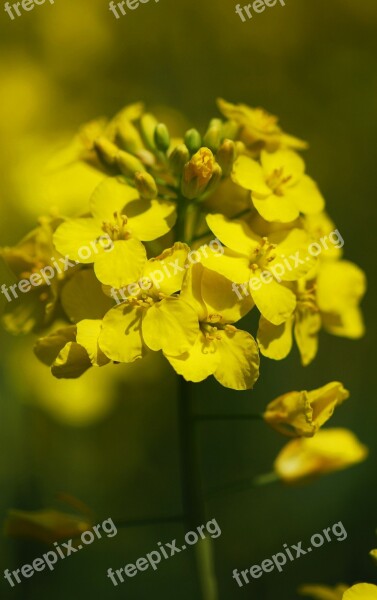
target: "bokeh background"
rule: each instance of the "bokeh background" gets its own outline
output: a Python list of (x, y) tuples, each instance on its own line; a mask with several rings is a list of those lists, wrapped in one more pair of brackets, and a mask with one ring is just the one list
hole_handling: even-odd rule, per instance
[[(116, 21), (104, 0), (60, 0), (40, 6), (14, 21), (1, 12), (0, 109), (1, 245), (12, 245), (33, 226), (38, 215), (57, 205), (68, 214), (79, 210), (96, 178), (91, 173), (82, 172), (82, 187), (71, 190), (69, 168), (51, 179), (51, 186), (41, 185), (46, 165), (82, 123), (100, 115), (111, 115), (127, 103), (142, 99), (162, 116), (169, 106), (184, 114), (188, 124), (204, 128), (210, 117), (216, 116), (215, 97), (261, 106), (279, 115), (285, 130), (311, 142), (306, 157), (309, 172), (320, 184), (330, 212), (345, 241), (345, 256), (367, 270), (370, 290), (363, 304), (368, 331), (363, 341), (352, 342), (322, 334), (319, 355), (310, 367), (302, 369), (296, 352), (279, 364), (263, 360), (260, 379), (254, 391), (242, 393), (229, 391), (210, 380), (194, 388), (197, 412), (229, 413), (259, 411), (271, 398), (291, 389), (311, 389), (332, 380), (341, 380), (351, 392), (351, 398), (335, 415), (331, 425), (350, 427), (370, 449), (369, 460), (360, 466), (322, 479), (307, 487), (287, 488), (278, 485), (230, 494), (207, 503), (208, 518), (217, 518), (223, 535), (214, 542), (220, 600), (240, 598), (294, 600), (299, 584), (311, 582), (335, 583), (377, 580), (377, 573), (367, 554), (377, 544), (376, 426), (375, 359), (375, 259), (376, 196), (375, 173), (377, 71), (377, 5), (375, 0), (286, 0), (286, 6), (269, 9), (244, 24), (234, 13), (234, 0), (163, 0), (146, 4)], [(118, 366), (91, 373), (74, 382), (55, 381), (32, 355), (33, 338), (16, 339), (1, 331), (0, 520), (4, 520), (7, 508), (36, 509), (53, 505), (56, 492), (65, 491), (89, 504), (99, 518), (143, 518), (176, 514), (181, 508), (179, 445), (177, 429), (177, 382), (169, 366), (160, 358), (130, 367)], [(157, 572), (147, 571), (115, 589), (105, 575), (108, 567), (118, 568), (153, 550), (158, 540), (168, 541), (185, 533), (181, 525), (166, 524), (122, 529), (115, 538), (100, 541), (56, 567), (53, 573), (40, 572), (13, 589), (0, 577), (1, 598), (23, 600), (65, 600), (69, 597), (200, 600), (198, 583), (190, 550), (165, 562)], [(268, 472), (284, 440), (260, 423), (225, 421), (199, 425), (197, 441), (205, 490), (255, 474)], [(293, 544), (341, 520), (349, 533), (346, 541), (329, 543), (289, 566), (280, 574), (270, 573), (240, 590), (231, 578), (233, 568), (246, 568), (278, 552), (284, 543)], [(30, 562), (46, 550), (40, 545), (1, 538), (0, 571)]]

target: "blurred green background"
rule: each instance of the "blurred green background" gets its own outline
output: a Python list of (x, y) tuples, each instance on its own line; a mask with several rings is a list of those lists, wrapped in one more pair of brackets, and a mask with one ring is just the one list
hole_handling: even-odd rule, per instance
[[(312, 388), (340, 379), (351, 392), (351, 399), (334, 415), (331, 425), (350, 427), (371, 450), (368, 461), (355, 468), (321, 479), (310, 486), (289, 489), (278, 485), (224, 496), (208, 503), (208, 518), (217, 518), (223, 535), (214, 542), (220, 599), (244, 598), (294, 600), (298, 584), (313, 582), (334, 583), (377, 580), (377, 574), (367, 554), (377, 543), (376, 427), (377, 407), (374, 382), (376, 341), (375, 290), (375, 169), (377, 73), (377, 3), (373, 0), (287, 0), (285, 8), (268, 9), (244, 24), (234, 13), (234, 0), (163, 0), (146, 4), (116, 21), (104, 0), (56, 0), (55, 5), (44, 4), (14, 21), (1, 13), (0, 110), (1, 245), (12, 245), (32, 227), (38, 215), (61, 203), (63, 212), (77, 209), (83, 198), (79, 189), (65, 205), (57, 188), (42, 192), (39, 183), (45, 160), (86, 121), (99, 115), (111, 115), (128, 102), (143, 100), (162, 114), (168, 105), (185, 114), (190, 124), (204, 128), (209, 118), (216, 116), (215, 97), (261, 106), (278, 115), (285, 130), (311, 142), (306, 157), (309, 173), (320, 183), (330, 213), (345, 240), (345, 257), (359, 264), (368, 273), (370, 289), (363, 305), (369, 332), (358, 343), (321, 334), (320, 353), (310, 368), (301, 368), (296, 350), (282, 363), (263, 360), (260, 380), (253, 392), (232, 392), (209, 380), (194, 389), (197, 412), (257, 412), (271, 399), (287, 390)], [(97, 512), (99, 522), (108, 517), (142, 518), (178, 513), (181, 508), (176, 379), (169, 366), (160, 358), (132, 366), (111, 367), (69, 383), (54, 380), (32, 355), (32, 339), (15, 339), (1, 331), (1, 388), (0, 519), (9, 507), (36, 509), (51, 505), (55, 494), (61, 490), (81, 498)], [(185, 534), (178, 524), (122, 529), (115, 538), (100, 541), (56, 567), (54, 573), (38, 573), (13, 589), (1, 581), (1, 598), (23, 600), (61, 600), (69, 598), (201, 599), (190, 550), (165, 562), (156, 573), (148, 570), (115, 589), (106, 577), (107, 567), (119, 568), (154, 549), (157, 544)], [(197, 431), (202, 478), (206, 490), (254, 474), (267, 472), (285, 440), (260, 423), (232, 422), (203, 423)], [(294, 544), (341, 520), (349, 533), (347, 541), (330, 543), (287, 567), (282, 574), (269, 573), (240, 590), (231, 578), (233, 568), (244, 569), (278, 552), (284, 543)], [(1, 539), (1, 570), (18, 568), (46, 551), (38, 544)]]

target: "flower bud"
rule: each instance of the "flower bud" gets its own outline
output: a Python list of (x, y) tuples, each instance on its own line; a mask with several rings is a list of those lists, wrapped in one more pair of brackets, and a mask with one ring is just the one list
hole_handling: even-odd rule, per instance
[(221, 142), (222, 128), (222, 122), (214, 118), (211, 122), (209, 127), (203, 139), (204, 145), (208, 147), (211, 151), (215, 153), (219, 147)]
[(108, 165), (114, 165), (116, 161), (116, 157), (120, 149), (112, 142), (105, 137), (100, 135), (94, 142), (94, 147), (98, 156), (101, 161)]
[(170, 137), (168, 129), (166, 125), (160, 122), (156, 127), (154, 133), (154, 143), (158, 150), (165, 152), (169, 149), (170, 145)]
[(230, 175), (234, 162), (236, 158), (236, 148), (235, 143), (231, 140), (227, 139), (223, 141), (216, 154), (216, 160), (221, 167), (223, 172), (224, 176)]
[(185, 166), (184, 169), (181, 189), (182, 193), (186, 198), (191, 199), (197, 198), (199, 196), (205, 191), (212, 177), (215, 164), (215, 160), (213, 154), (210, 149), (203, 147), (197, 152)]
[(134, 176), (135, 185), (140, 194), (141, 198), (150, 200), (156, 198), (158, 194), (158, 191), (156, 183), (153, 177), (149, 173), (145, 172), (136, 172)]
[(144, 147), (141, 137), (137, 129), (131, 122), (124, 120), (117, 124), (116, 138), (121, 148), (133, 154), (140, 150)]
[(154, 136), (156, 127), (158, 124), (158, 122), (154, 116), (150, 113), (146, 113), (141, 117), (140, 122), (141, 131), (144, 142), (148, 149), (154, 151), (156, 150), (155, 140)]
[(169, 157), (169, 165), (173, 172), (177, 176), (181, 176), (184, 167), (190, 157), (189, 151), (185, 144), (180, 144), (172, 151)]
[(213, 169), (212, 177), (211, 178), (205, 190), (205, 193), (204, 198), (205, 198), (214, 192), (217, 188), (222, 178), (223, 173), (221, 168), (219, 164), (215, 163)]
[(119, 168), (124, 175), (129, 176), (134, 176), (135, 172), (140, 171), (145, 171), (145, 167), (140, 160), (131, 154), (124, 151), (118, 151), (116, 158), (116, 163)]
[(193, 154), (195, 153), (201, 148), (202, 144), (202, 139), (200, 133), (195, 129), (191, 129), (186, 132), (184, 140), (186, 145), (192, 155)]

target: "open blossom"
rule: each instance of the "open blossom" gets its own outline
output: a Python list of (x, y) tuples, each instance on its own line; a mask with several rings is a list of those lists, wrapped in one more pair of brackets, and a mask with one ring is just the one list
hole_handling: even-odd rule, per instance
[(342, 384), (338, 382), (332, 382), (322, 387), (309, 391), (297, 391), (289, 392), (277, 398), (268, 404), (263, 415), (266, 422), (273, 428), (287, 436), (312, 437), (316, 434), (320, 427), (330, 419), (336, 407), (349, 397), (349, 392), (345, 390)]
[(235, 162), (232, 175), (233, 181), (251, 192), (252, 201), (256, 209), (265, 220), (285, 223), (296, 220), (301, 213), (306, 214), (318, 213), (324, 209), (324, 200), (315, 183), (310, 177), (305, 174), (305, 163), (299, 155), (289, 150), (280, 150), (273, 153), (262, 151), (260, 160), (261, 164), (246, 156), (240, 156)]

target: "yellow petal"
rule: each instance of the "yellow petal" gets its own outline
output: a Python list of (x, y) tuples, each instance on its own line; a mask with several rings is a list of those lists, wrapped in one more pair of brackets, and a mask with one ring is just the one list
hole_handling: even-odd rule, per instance
[(259, 245), (261, 238), (252, 232), (252, 231), (245, 221), (237, 220), (232, 221), (220, 214), (210, 214), (205, 218), (210, 229), (223, 244), (235, 252), (248, 257), (252, 254)]
[(292, 328), (293, 318), (291, 318), (279, 325), (274, 325), (261, 316), (259, 322), (259, 327), (257, 337), (260, 350), (263, 355), (271, 359), (277, 360), (281, 360), (287, 357), (291, 350), (292, 346)]
[(362, 583), (354, 586), (347, 590), (343, 596), (343, 600), (377, 600), (377, 586), (370, 584), (366, 583)]
[(176, 218), (175, 204), (167, 201), (154, 200), (143, 200), (141, 199), (136, 202), (131, 203), (126, 207), (125, 212), (129, 220), (128, 223), (129, 228), (135, 237), (143, 241), (152, 241), (164, 235), (170, 231), (175, 224)]
[(181, 290), (183, 279), (187, 270), (187, 257), (190, 249), (187, 245), (177, 241), (172, 248), (167, 249), (157, 257), (149, 260), (145, 265), (142, 276), (150, 280), (150, 288), (147, 294), (152, 294), (156, 296), (160, 293), (170, 295)]
[(220, 355), (217, 349), (217, 345), (216, 341), (208, 340), (201, 331), (200, 331), (194, 343), (188, 351), (180, 356), (174, 357), (166, 355), (166, 357), (176, 372), (184, 377), (187, 381), (198, 382), (202, 381), (211, 375), (215, 372), (220, 360)]
[(95, 275), (93, 270), (89, 270), (83, 270), (76, 273), (68, 280), (61, 292), (61, 302), (64, 310), (69, 319), (73, 322), (77, 322), (83, 319), (101, 319), (113, 305), (112, 300), (104, 294), (102, 287)]
[(104, 284), (119, 289), (131, 283), (138, 281), (142, 275), (147, 258), (145, 247), (138, 239), (130, 238), (131, 239), (115, 241), (113, 249), (109, 252), (104, 252), (98, 255), (95, 261), (94, 270), (99, 281)]
[(221, 339), (218, 343), (218, 351), (220, 355), (220, 362), (214, 374), (215, 378), (224, 386), (236, 390), (252, 389), (259, 376), (259, 356), (258, 347), (253, 337), (247, 332), (233, 328), (225, 328), (221, 333)]
[(251, 277), (251, 273), (249, 265), (250, 261), (247, 257), (231, 251), (232, 250), (225, 249), (224, 254), (211, 254), (207, 257), (203, 258), (202, 262), (203, 266), (220, 274), (227, 278), (229, 281), (239, 283), (247, 283)]
[(234, 163), (232, 174), (232, 180), (239, 185), (244, 188), (254, 192), (260, 197), (265, 197), (271, 194), (271, 190), (268, 186), (265, 180), (265, 172), (258, 162), (242, 154)]
[(93, 366), (102, 366), (110, 362), (108, 358), (103, 353), (99, 347), (98, 341), (101, 330), (102, 321), (100, 320), (84, 319), (77, 324), (77, 332), (76, 339), (77, 343), (84, 347), (88, 354)]
[(73, 342), (68, 342), (60, 352), (52, 365), (51, 370), (52, 374), (57, 378), (61, 378), (72, 379), (80, 377), (84, 372), (92, 366), (88, 355), (85, 349), (77, 343)]
[(34, 347), (34, 351), (37, 357), (40, 361), (50, 367), (61, 351), (67, 343), (76, 341), (76, 326), (67, 326), (67, 327), (58, 329), (49, 335), (41, 338), (37, 341)]
[(201, 296), (206, 308), (207, 315), (221, 315), (223, 322), (233, 323), (239, 320), (253, 308), (254, 302), (251, 295), (241, 294), (241, 299), (237, 296), (230, 281), (220, 274), (203, 267), (201, 283)]
[(265, 175), (270, 175), (275, 171), (283, 170), (283, 176), (290, 178), (288, 185), (291, 186), (301, 179), (305, 171), (305, 164), (300, 155), (290, 150), (284, 149), (286, 150), (279, 150), (275, 152), (267, 152), (262, 149), (261, 156), (261, 161), (263, 169)]
[(127, 210), (123, 210), (130, 202), (139, 200), (139, 194), (137, 190), (129, 186), (119, 177), (112, 177), (106, 179), (97, 186), (90, 200), (90, 207), (94, 218), (101, 224), (103, 222), (110, 222), (114, 220), (114, 213), (120, 213), (125, 212), (127, 215)]
[(299, 211), (295, 203), (288, 195), (279, 196), (272, 194), (264, 199), (258, 199), (253, 196), (252, 198), (254, 206), (260, 215), (267, 221), (274, 221), (283, 223), (287, 223), (293, 221), (299, 217)]
[(276, 256), (275, 260), (270, 263), (269, 268), (272, 272), (275, 265), (282, 265), (283, 269), (282, 275), (280, 276), (283, 281), (296, 281), (304, 276), (312, 269), (316, 262), (316, 258), (310, 255), (309, 250), (310, 241), (307, 234), (304, 230), (295, 228), (290, 230), (288, 233), (283, 231), (272, 233), (269, 237), (269, 242), (277, 244), (275, 252)]
[(267, 284), (263, 282), (258, 290), (250, 288), (250, 292), (257, 307), (263, 316), (274, 325), (280, 325), (290, 318), (294, 311), (296, 306), (296, 297), (293, 292), (276, 281), (274, 280)]
[(148, 309), (144, 318), (142, 328), (143, 338), (147, 346), (152, 350), (156, 351), (160, 350), (169, 355), (178, 356), (188, 351), (195, 341), (199, 332), (199, 327), (198, 318), (193, 308), (189, 305), (179, 298), (169, 297), (156, 303)]
[[(53, 236), (53, 242), (58, 251), (64, 256), (69, 256), (72, 261), (76, 261), (80, 263), (87, 264), (93, 263), (97, 256), (104, 251), (102, 247), (97, 247), (96, 240), (104, 234), (99, 224), (93, 218), (79, 218), (77, 219), (69, 219), (59, 226)], [(91, 245), (93, 243), (95, 247)]]
[(296, 206), (299, 211), (304, 214), (312, 214), (321, 212), (325, 206), (325, 202), (323, 197), (315, 182), (309, 177), (305, 175), (295, 186), (291, 187), (287, 190), (286, 195)]
[(127, 363), (133, 362), (138, 359), (142, 358), (146, 351), (143, 344), (141, 332), (142, 318), (146, 310), (140, 307), (135, 308), (127, 304), (122, 304), (108, 311), (103, 320), (101, 332), (98, 340), (99, 346), (102, 351), (107, 357), (116, 362)]
[(318, 346), (318, 333), (321, 327), (321, 316), (317, 313), (313, 313), (309, 310), (304, 312), (300, 311), (296, 313), (294, 332), (297, 345), (299, 349), (303, 366), (310, 364), (317, 354)]

